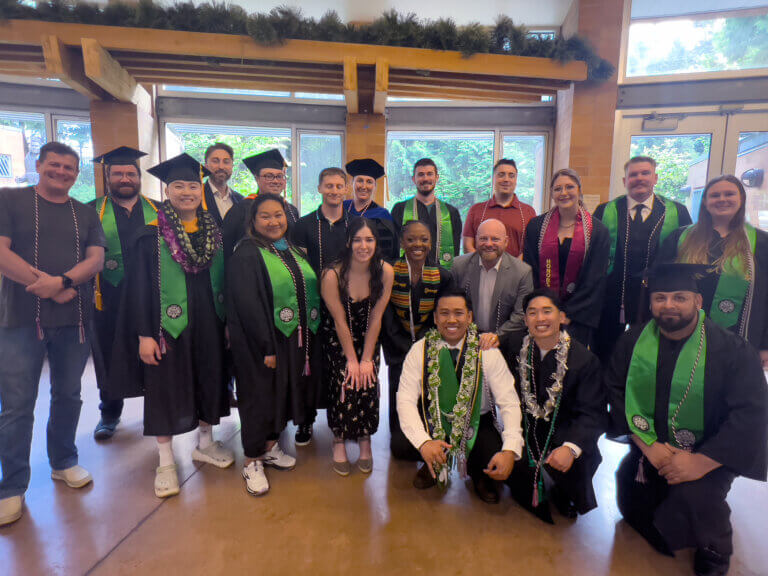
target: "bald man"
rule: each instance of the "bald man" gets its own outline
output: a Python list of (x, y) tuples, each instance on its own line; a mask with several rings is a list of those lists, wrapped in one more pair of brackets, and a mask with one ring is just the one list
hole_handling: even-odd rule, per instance
[(489, 219), (482, 222), (478, 228), (475, 238), (476, 252), (456, 257), (452, 270), (455, 284), (463, 289), (472, 302), (475, 322), (480, 333), (480, 344), (483, 349), (498, 346), (500, 336), (510, 332), (524, 328), (522, 303), (525, 296), (533, 290), (533, 280), (531, 267), (506, 251), (509, 240), (505, 224), (496, 219)]

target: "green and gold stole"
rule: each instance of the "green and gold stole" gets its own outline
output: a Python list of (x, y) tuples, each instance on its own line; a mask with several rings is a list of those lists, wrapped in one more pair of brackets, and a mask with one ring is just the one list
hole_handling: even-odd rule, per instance
[[(453, 238), (453, 231), (450, 212), (447, 208), (443, 209), (439, 200), (435, 197), (435, 205), (437, 228), (437, 239), (435, 239), (438, 262), (447, 269), (451, 269), (453, 262), (455, 248)], [(402, 224), (412, 220), (419, 220), (418, 211), (418, 201), (415, 196), (406, 201)], [(402, 249), (400, 256), (404, 256)], [(410, 212), (408, 209), (410, 204)]]
[(423, 265), (421, 281), (423, 285), (423, 294), (420, 300), (416, 316), (412, 318), (411, 299), (412, 289), (408, 263), (404, 258), (394, 262), (394, 278), (391, 299), (396, 315), (404, 329), (410, 333), (414, 339), (435, 308), (435, 302), (440, 286), (440, 271), (438, 266)]
[[(294, 281), (290, 271), (279, 257), (268, 249), (260, 248), (272, 287), (275, 326), (286, 338), (290, 337), (300, 324), (298, 296)], [(309, 263), (294, 250), (293, 253), (303, 275), (305, 284), (306, 312), (305, 325), (316, 335), (320, 322), (320, 298), (317, 277)]]
[[(675, 365), (670, 392), (667, 424), (669, 441), (684, 449), (690, 450), (704, 435), (704, 408), (705, 374), (707, 345), (704, 324), (705, 313), (699, 310), (698, 322), (693, 333), (684, 344)], [(659, 328), (653, 319), (646, 325), (634, 347), (626, 382), (625, 412), (630, 431), (636, 435), (648, 446), (658, 440), (654, 422), (656, 394), (658, 357), (660, 343)]]
[[(622, 198), (617, 198), (607, 203), (603, 215), (602, 221), (608, 229), (611, 240), (609, 256), (609, 261), (608, 274), (612, 273), (614, 266), (619, 237), (618, 216), (618, 201)], [(673, 200), (666, 200), (657, 195), (656, 198), (664, 205), (665, 209), (662, 227), (659, 239), (659, 246), (675, 230), (679, 227), (679, 218), (677, 206)], [(629, 240), (625, 238), (625, 243)]]
[[(96, 207), (105, 235), (107, 243), (107, 252), (103, 270), (96, 276), (95, 285), (95, 305), (97, 310), (103, 310), (103, 302), (101, 288), (102, 278), (114, 287), (118, 286), (124, 278), (124, 259), (112, 199), (108, 196), (104, 196), (97, 202)], [(157, 209), (153, 202), (141, 195), (139, 199), (142, 207), (145, 225), (156, 219)]]
[[(725, 329), (729, 329), (737, 324), (741, 315), (749, 292), (751, 280), (748, 276), (748, 267), (743, 254), (729, 259), (724, 263), (723, 270), (719, 277), (714, 296), (708, 315), (711, 320)], [(754, 227), (745, 222), (745, 232), (748, 238), (751, 255), (754, 256), (756, 245), (756, 231)], [(681, 234), (678, 243), (678, 251), (691, 230), (690, 225)]]

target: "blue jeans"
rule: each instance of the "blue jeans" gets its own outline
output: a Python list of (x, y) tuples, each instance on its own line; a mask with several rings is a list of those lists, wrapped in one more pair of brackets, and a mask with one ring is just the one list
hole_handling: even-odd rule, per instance
[(80, 397), (81, 379), (90, 351), (89, 342), (79, 343), (78, 327), (47, 328), (43, 340), (38, 340), (34, 326), (19, 328), (0, 328), (0, 465), (2, 472), (0, 483), (0, 499), (24, 494), (30, 481), (30, 457), (35, 405), (45, 355), (49, 358), (51, 402), (47, 430), (47, 448), (51, 469), (61, 470), (74, 466), (79, 462), (75, 439), (82, 402)]

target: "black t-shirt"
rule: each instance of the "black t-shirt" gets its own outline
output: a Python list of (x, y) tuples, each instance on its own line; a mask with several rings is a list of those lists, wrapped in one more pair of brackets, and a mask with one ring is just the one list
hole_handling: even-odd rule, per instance
[[(38, 195), (39, 207), (39, 235), (38, 268), (51, 275), (61, 275), (85, 258), (86, 248), (90, 246), (106, 246), (104, 234), (96, 212), (93, 208), (72, 199), (79, 232), (78, 256), (75, 247), (76, 234), (71, 205), (67, 202), (60, 204), (48, 201)], [(0, 236), (11, 238), (11, 250), (31, 265), (35, 263), (35, 226), (34, 205), (35, 191), (33, 187), (0, 190)], [(25, 286), (4, 277), (0, 283), (0, 327), (20, 327), (33, 325), (36, 317), (36, 296), (26, 292)], [(41, 299), (40, 319), (43, 327), (76, 326), (79, 320), (78, 297), (65, 304), (59, 304), (49, 299)], [(88, 281), (78, 287), (84, 322), (88, 322), (93, 304), (93, 293), (92, 282)]]

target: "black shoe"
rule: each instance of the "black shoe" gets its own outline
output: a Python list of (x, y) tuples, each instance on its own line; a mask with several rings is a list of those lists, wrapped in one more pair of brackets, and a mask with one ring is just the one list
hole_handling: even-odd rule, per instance
[(312, 437), (312, 427), (311, 423), (306, 425), (299, 425), (296, 432), (295, 437), (295, 446), (305, 446), (310, 444)]
[(437, 484), (437, 480), (433, 478), (427, 465), (423, 463), (419, 469), (413, 481), (414, 487), (420, 490), (431, 488)]
[(105, 421), (102, 417), (94, 430), (94, 440), (103, 441), (111, 439), (115, 432), (116, 428), (119, 423), (120, 419), (112, 421)]
[(570, 499), (565, 492), (559, 489), (558, 489), (556, 485), (552, 487), (551, 493), (552, 499), (555, 506), (562, 516), (571, 519), (577, 518), (577, 511), (574, 503)]
[(474, 476), (472, 480), (476, 493), (483, 502), (490, 504), (495, 504), (499, 502), (499, 491), (496, 483), (484, 474), (476, 478)]
[(705, 548), (696, 550), (694, 558), (694, 572), (696, 576), (725, 576), (729, 570), (730, 560), (730, 556), (725, 556), (709, 548)]

